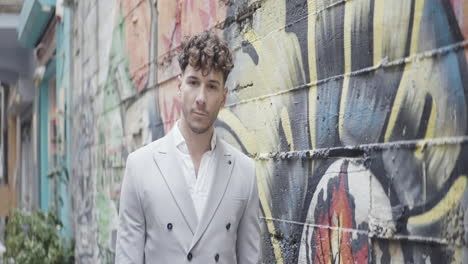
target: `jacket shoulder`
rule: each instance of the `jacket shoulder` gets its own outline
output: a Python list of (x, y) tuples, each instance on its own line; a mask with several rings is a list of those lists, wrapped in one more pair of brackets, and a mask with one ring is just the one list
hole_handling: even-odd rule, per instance
[(127, 159), (130, 160), (144, 160), (148, 158), (152, 158), (154, 152), (158, 151), (162, 151), (164, 150), (167, 143), (167, 135), (150, 143), (135, 150), (129, 154)]
[(222, 140), (222, 142), (227, 151), (233, 155), (236, 159), (236, 163), (241, 166), (247, 168), (254, 168), (255, 166), (254, 160), (250, 157), (238, 149), (226, 142), (227, 141)]

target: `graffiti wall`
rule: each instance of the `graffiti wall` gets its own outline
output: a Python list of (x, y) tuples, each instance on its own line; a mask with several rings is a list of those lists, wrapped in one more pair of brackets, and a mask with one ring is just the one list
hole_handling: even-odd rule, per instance
[(226, 39), (234, 52), (235, 66), (227, 81), (228, 101), (216, 124), (218, 132), (228, 141), (255, 159), (261, 203), (263, 263), (468, 263), (468, 79), (468, 2), (460, 0), (270, 0), (204, 1), (182, 0), (119, 0), (105, 1), (87, 0), (78, 2), (73, 14), (71, 139), (73, 204), (77, 263), (112, 263), (116, 236), (119, 192), (126, 156), (133, 150), (161, 137), (170, 130), (180, 114), (180, 103), (176, 95), (176, 77), (180, 72), (175, 55), (183, 37), (207, 29), (214, 30)]
[(76, 263), (113, 263), (117, 223), (119, 192), (126, 157), (128, 153), (149, 142), (157, 135), (156, 124), (161, 117), (157, 111), (155, 87), (156, 75), (154, 58), (156, 46), (156, 25), (155, 8), (150, 1), (80, 1), (74, 9), (73, 18), (73, 88), (71, 94), (71, 163), (72, 171), (74, 230), (76, 242)]

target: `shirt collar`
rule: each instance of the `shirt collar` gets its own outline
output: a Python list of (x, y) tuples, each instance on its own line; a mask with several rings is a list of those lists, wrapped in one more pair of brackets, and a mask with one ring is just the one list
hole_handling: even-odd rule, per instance
[[(174, 141), (177, 148), (187, 154), (189, 153), (185, 139), (182, 134), (179, 128), (180, 119), (175, 123), (174, 128)], [(215, 149), (217, 141), (216, 130), (215, 128), (213, 131), (213, 134), (211, 140), (211, 151), (213, 151)]]

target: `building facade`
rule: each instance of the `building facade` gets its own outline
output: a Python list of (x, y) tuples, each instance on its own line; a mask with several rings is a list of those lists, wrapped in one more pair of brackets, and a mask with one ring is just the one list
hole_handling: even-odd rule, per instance
[(34, 142), (33, 137), (32, 107), (34, 98), (33, 79), (34, 61), (33, 50), (23, 47), (18, 40), (18, 30), (20, 22), (20, 12), (24, 1), (10, 0), (0, 2), (0, 133), (0, 241), (4, 241), (4, 228), (11, 208), (18, 207), (27, 210), (37, 207), (36, 203), (39, 192), (34, 188), (37, 184), (34, 177), (35, 165), (32, 152)]
[(1, 235), (4, 236), (4, 226), (12, 209), (16, 208), (27, 211), (41, 210), (45, 212), (51, 211), (57, 214), (64, 225), (62, 236), (72, 238), (71, 200), (68, 168), (69, 164), (68, 128), (69, 112), (66, 108), (70, 86), (69, 60), (71, 56), (67, 54), (71, 41), (69, 32), (70, 20), (69, 9), (65, 9), (61, 1), (49, 0), (28, 0), (24, 1), (5, 1), (4, 10), (12, 10), (9, 14), (0, 15), (0, 23), (6, 24), (10, 21), (11, 27), (1, 28), (0, 55), (0, 80), (2, 85), (0, 93), (1, 117), (1, 133), (0, 199)]

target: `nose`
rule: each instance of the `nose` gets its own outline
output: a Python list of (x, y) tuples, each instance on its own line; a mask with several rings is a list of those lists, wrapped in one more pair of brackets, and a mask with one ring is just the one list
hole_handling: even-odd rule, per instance
[(196, 104), (199, 105), (203, 105), (203, 107), (206, 103), (206, 89), (203, 84), (203, 86), (199, 89), (199, 90), (197, 94), (196, 100)]

